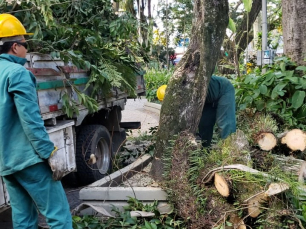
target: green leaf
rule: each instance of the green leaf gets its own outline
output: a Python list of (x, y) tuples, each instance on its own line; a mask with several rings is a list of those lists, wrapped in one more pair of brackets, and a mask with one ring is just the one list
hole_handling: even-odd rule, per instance
[(283, 88), (288, 84), (286, 83), (281, 83), (277, 85), (276, 85), (274, 89), (272, 90), (271, 97), (273, 99), (277, 98), (279, 95), (281, 96), (285, 95), (284, 94)]
[(252, 103), (253, 99), (253, 97), (251, 96), (246, 96), (244, 100), (245, 103), (248, 104)]
[(262, 111), (265, 107), (265, 102), (261, 100), (255, 102), (257, 110)]
[(148, 221), (145, 221), (145, 228), (149, 229), (153, 229), (151, 225)]
[(245, 110), (247, 107), (247, 105), (245, 104), (240, 104), (239, 109), (240, 110)]
[(254, 93), (252, 97), (253, 99), (257, 98), (260, 94), (260, 92), (261, 94), (260, 89), (256, 89), (255, 91), (254, 89)]
[(281, 71), (284, 72), (285, 70), (286, 65), (285, 64), (283, 61), (280, 65)]
[(234, 34), (236, 31), (236, 26), (234, 21), (230, 18), (229, 19), (228, 29), (230, 29)]
[(305, 95), (305, 91), (296, 91), (293, 96), (292, 99), (292, 107), (296, 109), (302, 106), (304, 101)]
[(300, 84), (300, 79), (302, 78), (298, 77), (286, 77), (285, 79), (290, 81), (291, 83), (296, 84)]
[(275, 78), (275, 74), (272, 72), (267, 73), (269, 74), (264, 75), (265, 79), (262, 84), (267, 85), (265, 86), (269, 86), (274, 82)]
[[(296, 118), (299, 119), (305, 119), (306, 117), (306, 104), (303, 104), (302, 107), (299, 108), (295, 115)], [(305, 210), (306, 212), (306, 209)]]
[(252, 75), (247, 75), (244, 81), (245, 84), (247, 84), (251, 82), (251, 80), (255, 77)]
[(261, 94), (265, 95), (267, 93), (268, 89), (266, 85), (261, 85), (259, 88)]
[(282, 107), (280, 103), (282, 103), (282, 100), (279, 100), (275, 101), (271, 100), (266, 103), (266, 108), (271, 111), (274, 111)]
[(294, 73), (294, 71), (286, 71), (286, 77), (291, 78), (289, 77), (293, 77)]
[(295, 69), (297, 70), (301, 70), (305, 72), (306, 70), (306, 66), (299, 66)]
[(243, 0), (244, 7), (247, 12), (249, 13), (251, 11), (252, 5), (252, 0)]

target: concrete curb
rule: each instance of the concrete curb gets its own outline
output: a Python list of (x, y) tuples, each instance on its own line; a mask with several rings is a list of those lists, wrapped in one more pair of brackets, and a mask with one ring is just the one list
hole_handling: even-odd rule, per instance
[(145, 102), (144, 105), (144, 109), (154, 112), (159, 114), (161, 109), (161, 104), (158, 104), (149, 102)]
[(104, 202), (105, 201), (118, 201), (127, 200), (131, 197), (141, 201), (148, 201), (161, 200), (166, 201), (167, 199), (167, 195), (165, 191), (158, 187), (89, 187), (81, 190), (79, 195), (81, 200), (95, 200), (95, 201), (99, 200)]
[(80, 190), (79, 195), (79, 200), (90, 200), (113, 201), (128, 200), (130, 196), (136, 198), (139, 200), (147, 201), (160, 200), (167, 200), (167, 195), (165, 191), (158, 187), (118, 187), (121, 183), (130, 177), (134, 175), (137, 171), (141, 171), (152, 159), (151, 155), (144, 154), (133, 163), (113, 173), (108, 176), (89, 185)]
[(162, 188), (158, 187), (115, 187), (120, 185), (123, 181), (134, 175), (137, 171), (141, 171), (152, 159), (151, 155), (145, 154), (133, 163), (126, 167), (100, 180), (95, 182), (80, 190), (79, 194), (79, 198), (83, 203), (73, 211), (82, 215), (96, 215), (98, 212), (105, 215), (113, 214), (112, 209), (115, 205), (118, 209), (122, 210), (124, 206), (128, 206), (127, 200), (131, 197), (143, 202), (144, 204), (148, 203), (152, 203), (153, 201), (157, 201), (161, 204), (169, 208), (169, 204), (167, 204), (167, 194)]
[[(107, 202), (99, 201), (83, 201), (83, 206), (79, 206), (79, 209), (76, 209), (75, 212), (76, 213), (80, 215), (92, 215), (99, 216), (100, 214), (105, 216), (106, 215), (111, 215), (116, 218), (117, 213), (113, 211), (115, 207), (118, 211), (124, 211), (124, 207), (128, 205), (127, 201), (115, 201), (111, 202), (112, 204), (106, 201)], [(170, 214), (173, 210), (173, 206), (163, 201), (159, 201), (157, 206), (157, 210), (162, 214)], [(155, 202), (150, 201), (146, 201), (146, 202), (142, 201), (143, 204), (152, 204)], [(137, 217), (143, 217), (145, 216), (137, 215)], [(150, 212), (145, 213), (150, 215)], [(132, 210), (130, 213), (132, 214)]]

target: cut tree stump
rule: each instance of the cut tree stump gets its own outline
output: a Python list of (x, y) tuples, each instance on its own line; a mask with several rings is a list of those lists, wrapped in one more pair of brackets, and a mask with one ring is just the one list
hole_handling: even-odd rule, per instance
[(259, 217), (258, 216), (262, 211), (261, 207), (263, 203), (264, 203), (268, 200), (268, 196), (265, 195), (265, 192), (262, 192), (258, 194), (253, 196), (244, 202), (248, 203), (247, 204), (248, 210), (248, 215), (253, 218)]
[(289, 189), (289, 185), (281, 182), (279, 183), (271, 183), (269, 186), (268, 190), (260, 192), (252, 196), (243, 202), (247, 203), (247, 207), (249, 216), (253, 218), (256, 218), (262, 212), (262, 208), (261, 207), (264, 203), (268, 201), (269, 197), (279, 194)]
[(273, 135), (275, 134), (269, 133), (261, 133), (258, 137), (257, 143), (261, 150), (268, 151), (272, 150), (277, 144), (277, 138)]
[(228, 197), (231, 193), (231, 184), (230, 180), (226, 178), (220, 174), (219, 173), (215, 173), (214, 178), (214, 184), (218, 192), (224, 197)]
[(269, 186), (268, 190), (267, 190), (264, 192), (265, 196), (269, 197), (274, 195), (279, 194), (289, 189), (290, 188), (288, 184), (284, 183), (271, 183)]
[(244, 222), (238, 215), (234, 214), (232, 215), (231, 215), (229, 220), (233, 225), (235, 229), (247, 229), (247, 228)]
[(280, 135), (281, 141), (281, 143), (286, 145), (290, 150), (294, 151), (301, 150), (299, 151), (304, 151), (306, 148), (306, 133), (303, 131), (299, 129), (294, 129)]

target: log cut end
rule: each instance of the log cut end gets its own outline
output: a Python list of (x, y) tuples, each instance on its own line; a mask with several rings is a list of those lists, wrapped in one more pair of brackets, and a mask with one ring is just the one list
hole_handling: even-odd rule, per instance
[(231, 188), (229, 182), (221, 175), (217, 173), (215, 173), (214, 180), (214, 184), (218, 192), (224, 197), (228, 197), (230, 194), (230, 190)]
[(289, 189), (290, 188), (288, 184), (284, 183), (271, 183), (269, 186), (268, 190), (265, 193), (266, 196), (272, 196), (283, 192)]
[(258, 145), (261, 149), (265, 151), (269, 151), (273, 149), (276, 145), (277, 144), (277, 140), (275, 136), (271, 133), (262, 133), (260, 134), (258, 139), (259, 139), (257, 143), (258, 143)]
[(268, 199), (268, 197), (264, 194), (266, 193), (260, 193), (260, 194), (255, 196), (247, 201), (248, 205), (248, 213), (250, 217), (254, 218), (258, 217), (258, 216), (261, 212), (262, 211), (261, 207), (262, 203), (266, 202)]
[(233, 224), (234, 228), (241, 229), (245, 229), (247, 228), (243, 220), (235, 214), (234, 214), (230, 216), (230, 220), (229, 221)]
[(282, 137), (281, 142), (282, 144), (286, 144), (288, 148), (292, 150), (293, 151), (298, 151), (296, 150), (304, 151), (306, 148), (306, 135), (304, 131), (298, 129), (294, 129), (286, 133), (284, 137)]

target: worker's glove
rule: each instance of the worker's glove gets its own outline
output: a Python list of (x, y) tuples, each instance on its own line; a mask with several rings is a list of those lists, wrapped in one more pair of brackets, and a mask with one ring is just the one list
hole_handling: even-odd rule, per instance
[(48, 162), (50, 166), (53, 173), (53, 176), (52, 176), (54, 180), (60, 180), (65, 174), (65, 163), (60, 154), (57, 147), (54, 147), (54, 149), (51, 154), (48, 160)]

